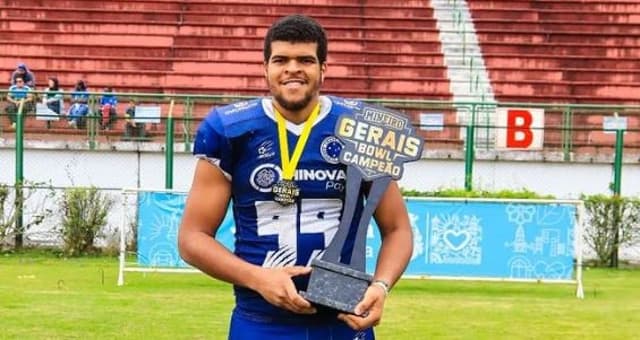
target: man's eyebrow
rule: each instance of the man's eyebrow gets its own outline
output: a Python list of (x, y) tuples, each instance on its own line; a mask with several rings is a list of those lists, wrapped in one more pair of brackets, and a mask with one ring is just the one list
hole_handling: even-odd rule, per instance
[(277, 58), (290, 59), (306, 59), (310, 58), (315, 60), (319, 59), (314, 55), (310, 54), (306, 55), (299, 55), (295, 56), (283, 55), (275, 55), (275, 54), (271, 56), (271, 59)]

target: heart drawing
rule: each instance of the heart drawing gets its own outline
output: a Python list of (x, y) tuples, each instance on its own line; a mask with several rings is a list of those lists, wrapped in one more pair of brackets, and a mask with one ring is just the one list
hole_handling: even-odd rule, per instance
[(469, 232), (465, 230), (453, 231), (455, 230), (448, 230), (444, 232), (443, 238), (448, 247), (455, 251), (458, 251), (464, 248), (471, 240), (471, 236)]

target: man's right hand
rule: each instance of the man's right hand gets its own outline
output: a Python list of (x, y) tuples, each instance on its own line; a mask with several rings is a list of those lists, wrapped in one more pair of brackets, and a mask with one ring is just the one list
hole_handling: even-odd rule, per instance
[(288, 266), (290, 267), (266, 268), (261, 267), (256, 276), (255, 285), (251, 288), (255, 290), (266, 300), (270, 303), (281, 308), (300, 314), (311, 314), (316, 313), (316, 309), (298, 293), (291, 277), (302, 275), (306, 275), (311, 272), (311, 268), (302, 266)]

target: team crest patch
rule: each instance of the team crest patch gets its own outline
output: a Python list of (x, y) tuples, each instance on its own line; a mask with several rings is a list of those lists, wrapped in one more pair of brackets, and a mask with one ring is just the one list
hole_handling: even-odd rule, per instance
[(325, 138), (322, 142), (320, 146), (320, 151), (321, 155), (325, 161), (331, 164), (339, 164), (339, 159), (340, 153), (342, 149), (342, 145), (338, 138), (334, 136), (330, 136)]
[(250, 176), (249, 180), (252, 187), (257, 190), (261, 192), (271, 192), (271, 188), (273, 184), (277, 182), (282, 176), (280, 168), (273, 164), (263, 164), (253, 170)]

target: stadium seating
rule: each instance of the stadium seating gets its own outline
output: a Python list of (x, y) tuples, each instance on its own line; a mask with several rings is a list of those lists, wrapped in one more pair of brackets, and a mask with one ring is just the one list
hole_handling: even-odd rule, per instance
[[(303, 13), (313, 16), (326, 27), (330, 39), (329, 74), (323, 87), (325, 92), (343, 96), (367, 98), (428, 99), (450, 100), (449, 86), (435, 23), (427, 1), (410, 1), (394, 4), (381, 0), (370, 1), (366, 4), (355, 4), (350, 1), (316, 1), (312, 4), (294, 5), (278, 2), (165, 1), (133, 1), (62, 0), (57, 2), (5, 0), (0, 3), (0, 16), (3, 20), (0, 30), (0, 73), (10, 73), (18, 61), (26, 62), (36, 73), (41, 86), (49, 75), (57, 75), (63, 88), (69, 90), (78, 79), (85, 79), (91, 91), (98, 91), (109, 85), (117, 92), (181, 93), (256, 95), (265, 94), (262, 66), (262, 45), (264, 34), (273, 21), (286, 14)], [(210, 105), (195, 105), (195, 115), (201, 117), (209, 110)]]
[[(577, 104), (586, 103), (638, 105), (640, 89), (640, 2), (632, 0), (539, 0), (535, 1), (515, 0), (476, 0), (468, 1), (484, 59), (497, 100), (503, 102), (571, 103)], [(612, 115), (613, 112), (592, 111), (573, 115), (572, 124), (580, 129), (573, 132), (572, 141), (574, 147), (581, 147), (583, 152), (593, 152), (597, 147), (612, 149), (615, 134), (601, 132), (603, 115)], [(562, 112), (551, 112), (545, 116), (545, 145), (559, 144), (561, 140), (559, 129), (562, 125)], [(625, 139), (625, 145), (640, 147), (640, 133), (629, 133)], [(640, 125), (637, 115), (630, 115), (628, 119), (628, 127), (637, 129)]]
[(543, 102), (637, 104), (640, 90), (640, 2), (625, 0), (602, 1), (552, 0), (523, 1), (478, 0), (468, 1), (484, 57), (498, 100), (514, 102)]
[(303, 12), (314, 16), (327, 27), (331, 42), (330, 76), (325, 91), (340, 95), (374, 98), (386, 96), (419, 99), (449, 99), (448, 84), (438, 41), (438, 35), (427, 1), (415, 1), (397, 5), (386, 5), (384, 1), (376, 1), (370, 6), (354, 5), (347, 1), (292, 6), (287, 4), (251, 3), (227, 3), (211, 1), (122, 1), (68, 0), (49, 4), (41, 1), (4, 1), (1, 11), (4, 22), (0, 31), (3, 60), (0, 71), (9, 72), (15, 65), (15, 59), (21, 59), (37, 71), (40, 79), (55, 73), (65, 88), (69, 88), (80, 77), (87, 79), (89, 86), (94, 89), (112, 86), (118, 91), (181, 93), (242, 94), (256, 95), (265, 93), (261, 64), (262, 39), (270, 24), (277, 18), (290, 13)]
[[(445, 63), (437, 23), (429, 0), (390, 1), (372, 0), (356, 2), (346, 0), (298, 1), (207, 1), (149, 0), (135, 1), (65, 0), (53, 1), (31, 0), (0, 0), (0, 74), (11, 72), (19, 61), (27, 63), (36, 73), (40, 87), (49, 75), (57, 75), (64, 89), (70, 90), (78, 79), (85, 79), (93, 92), (111, 86), (117, 92), (174, 93), (199, 93), (213, 95), (262, 95), (266, 92), (262, 70), (262, 42), (264, 34), (273, 21), (286, 14), (303, 13), (313, 16), (325, 26), (330, 37), (329, 74), (322, 91), (342, 96), (366, 98), (452, 100), (452, 86)], [(495, 99), (502, 102), (637, 104), (640, 84), (640, 3), (634, 0), (467, 0)], [(576, 134), (576, 141), (610, 143), (607, 136), (586, 132)], [(591, 114), (574, 115), (573, 125), (588, 127), (600, 124)], [(442, 141), (459, 142), (459, 130), (449, 129), (438, 136)], [(212, 104), (206, 103), (193, 106), (195, 117), (203, 117)], [(562, 112), (548, 115), (547, 125), (553, 127), (562, 123)], [(452, 109), (443, 109), (446, 124), (456, 124), (457, 118)], [(554, 132), (549, 132), (549, 144), (560, 143)], [(179, 117), (184, 110), (180, 107), (173, 112)], [(44, 122), (36, 122), (32, 126), (40, 128)]]

